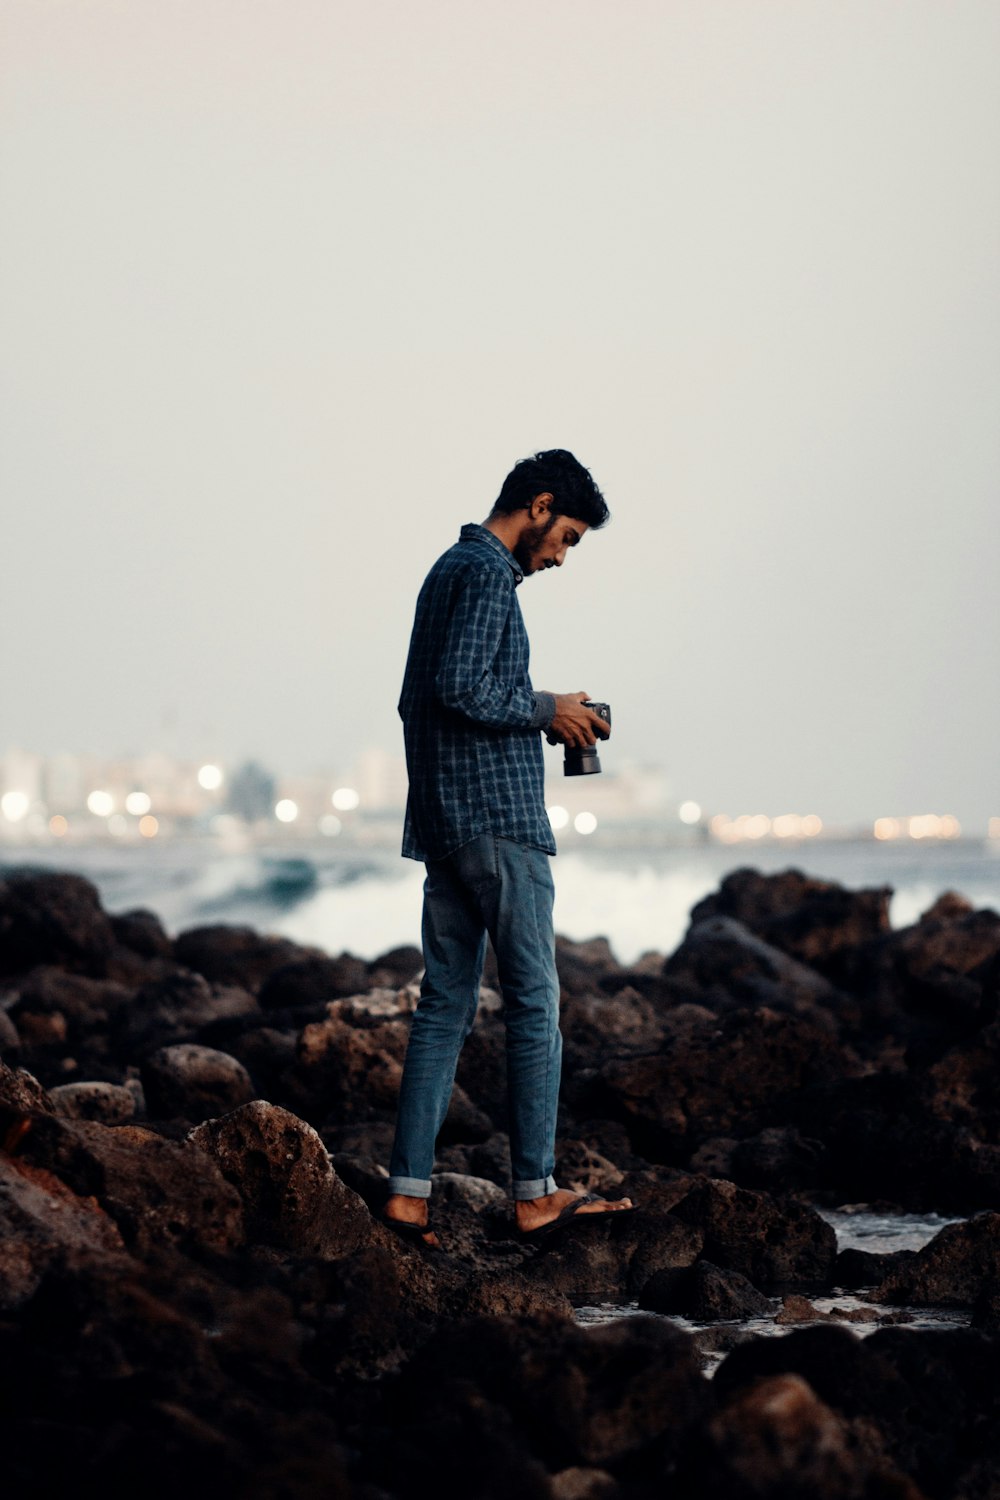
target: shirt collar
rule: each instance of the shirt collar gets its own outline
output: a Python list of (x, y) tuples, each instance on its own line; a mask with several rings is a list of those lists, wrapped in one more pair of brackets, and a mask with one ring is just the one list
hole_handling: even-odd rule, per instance
[(523, 580), (523, 572), (513, 555), (495, 534), (479, 523), (467, 523), (461, 527), (460, 542), (476, 541), (487, 545), (506, 561), (514, 575), (515, 587)]

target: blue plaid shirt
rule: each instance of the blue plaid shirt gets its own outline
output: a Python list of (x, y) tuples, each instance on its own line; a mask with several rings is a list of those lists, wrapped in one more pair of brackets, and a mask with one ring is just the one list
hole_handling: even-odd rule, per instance
[(544, 802), (544, 771), (540, 733), (555, 716), (554, 695), (533, 692), (528, 670), (530, 647), (515, 590), (523, 576), (514, 557), (494, 534), (479, 524), (463, 525), (459, 541), (434, 564), (419, 594), (399, 708), (404, 727), (409, 786), (402, 855), (424, 861), (442, 858), (481, 834), (491, 833), (554, 853), (556, 849)]

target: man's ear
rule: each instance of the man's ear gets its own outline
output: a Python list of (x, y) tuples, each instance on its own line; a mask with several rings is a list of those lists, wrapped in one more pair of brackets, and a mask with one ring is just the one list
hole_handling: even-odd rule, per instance
[(542, 492), (532, 498), (529, 510), (529, 515), (532, 521), (539, 521), (551, 513), (554, 501), (553, 495), (548, 492)]

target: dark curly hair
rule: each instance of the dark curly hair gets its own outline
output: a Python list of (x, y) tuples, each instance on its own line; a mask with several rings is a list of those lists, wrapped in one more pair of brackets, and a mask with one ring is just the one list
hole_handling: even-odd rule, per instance
[(610, 517), (609, 509), (600, 490), (587, 469), (568, 450), (554, 449), (539, 452), (518, 462), (507, 476), (492, 511), (494, 515), (507, 515), (528, 507), (535, 495), (549, 492), (553, 497), (553, 513), (581, 521), (594, 529), (602, 527)]

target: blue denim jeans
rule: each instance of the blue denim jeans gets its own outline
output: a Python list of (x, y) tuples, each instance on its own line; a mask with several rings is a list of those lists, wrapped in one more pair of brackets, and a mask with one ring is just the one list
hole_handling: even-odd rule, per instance
[(475, 1018), (488, 934), (497, 957), (505, 1026), (513, 1198), (525, 1201), (554, 1191), (554, 1147), (562, 1048), (552, 912), (554, 889), (548, 854), (493, 835), (481, 835), (445, 858), (427, 864), (422, 931), (425, 971), (419, 1003), (413, 1017), (400, 1091), (395, 1139), (390, 1166), (389, 1192), (419, 1197), (430, 1196), (435, 1142), (448, 1108), (459, 1054)]

